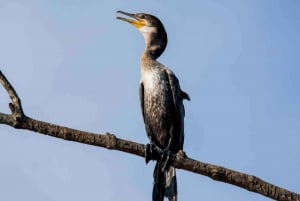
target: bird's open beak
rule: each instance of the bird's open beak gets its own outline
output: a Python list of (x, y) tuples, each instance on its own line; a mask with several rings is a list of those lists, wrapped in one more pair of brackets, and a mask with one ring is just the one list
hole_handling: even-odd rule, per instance
[(140, 19), (134, 14), (127, 13), (122, 11), (118, 11), (116, 12), (130, 17), (134, 19), (120, 17), (118, 16), (116, 17), (117, 19), (125, 21), (131, 24), (137, 28), (138, 29), (146, 25), (146, 24), (145, 20), (141, 19)]

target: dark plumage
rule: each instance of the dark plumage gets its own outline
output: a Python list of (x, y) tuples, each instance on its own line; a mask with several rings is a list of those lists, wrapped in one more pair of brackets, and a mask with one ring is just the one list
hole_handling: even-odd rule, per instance
[[(157, 61), (156, 59), (162, 54), (166, 47), (167, 43), (167, 35), (163, 25), (159, 19), (152, 15), (142, 13), (134, 14), (126, 13), (122, 11), (117, 12), (131, 17), (132, 19), (117, 17), (117, 18), (128, 22), (133, 25), (143, 34), (146, 43), (146, 47), (141, 59), (141, 77), (139, 93), (140, 95), (140, 103), (146, 130), (148, 136), (152, 144), (164, 151), (170, 151), (173, 153), (177, 153), (178, 151), (183, 149), (184, 137), (184, 118), (185, 114), (183, 102), (183, 99), (190, 100), (188, 94), (181, 90), (178, 79), (172, 71)], [(155, 182), (153, 192), (153, 201), (162, 201), (165, 194), (170, 200), (177, 200), (177, 189), (175, 173), (175, 168), (169, 167), (163, 172), (160, 171), (163, 161), (159, 161), (156, 166), (154, 172), (154, 178)]]

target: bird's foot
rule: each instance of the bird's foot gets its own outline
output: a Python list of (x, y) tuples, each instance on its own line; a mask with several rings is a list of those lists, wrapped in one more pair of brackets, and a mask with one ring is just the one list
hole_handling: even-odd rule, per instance
[(163, 152), (160, 148), (153, 144), (146, 144), (145, 153), (145, 160), (146, 164), (151, 160), (160, 160), (161, 156), (163, 153)]
[(151, 160), (152, 156), (151, 152), (152, 154), (152, 144), (146, 144), (145, 151), (145, 160), (146, 164)]

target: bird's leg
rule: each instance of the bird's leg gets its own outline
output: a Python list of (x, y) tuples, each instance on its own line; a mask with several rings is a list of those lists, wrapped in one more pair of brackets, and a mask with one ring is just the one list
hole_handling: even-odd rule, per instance
[(170, 149), (170, 148), (172, 144), (172, 138), (173, 140), (172, 135), (169, 140), (167, 148), (163, 150), (161, 157), (160, 164), (161, 162), (161, 171), (164, 172), (165, 172), (165, 171), (172, 161), (172, 153)]
[(172, 158), (172, 152), (169, 150), (165, 149), (162, 154), (162, 157), (160, 162), (161, 164), (161, 172), (165, 172), (165, 171), (169, 166), (171, 164)]
[(156, 161), (160, 160), (163, 153), (163, 152), (160, 148), (155, 145), (151, 143), (150, 144), (146, 144), (145, 153), (145, 160), (146, 164), (151, 160), (158, 160)]

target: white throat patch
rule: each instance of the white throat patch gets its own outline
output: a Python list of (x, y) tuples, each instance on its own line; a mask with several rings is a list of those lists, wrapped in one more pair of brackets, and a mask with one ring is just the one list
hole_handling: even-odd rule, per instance
[(153, 33), (157, 33), (157, 29), (156, 27), (148, 26), (143, 26), (143, 27), (139, 29), (139, 30), (143, 35), (145, 39), (146, 44), (148, 40), (149, 42), (150, 40), (150, 38), (149, 38), (152, 32)]

